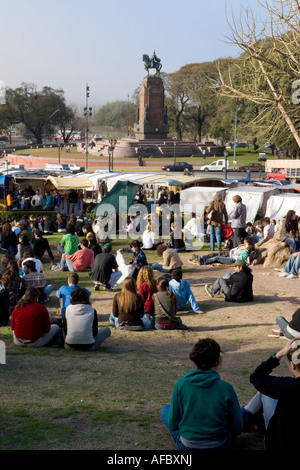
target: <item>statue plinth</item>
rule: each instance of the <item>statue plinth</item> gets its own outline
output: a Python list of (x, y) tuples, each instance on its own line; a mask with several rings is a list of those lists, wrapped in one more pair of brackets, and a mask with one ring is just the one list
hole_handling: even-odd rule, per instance
[(140, 89), (139, 106), (137, 118), (134, 128), (135, 136), (137, 140), (158, 139), (166, 139), (169, 131), (167, 112), (164, 102), (164, 88), (162, 79), (156, 75), (150, 76), (144, 78), (141, 84)]

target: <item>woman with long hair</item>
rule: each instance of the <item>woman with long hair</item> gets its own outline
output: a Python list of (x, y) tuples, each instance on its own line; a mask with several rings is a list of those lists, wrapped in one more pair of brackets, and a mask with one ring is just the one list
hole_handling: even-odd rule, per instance
[(65, 340), (64, 345), (65, 349), (73, 349), (91, 351), (97, 350), (105, 339), (109, 337), (111, 333), (110, 329), (107, 327), (98, 330), (98, 324), (97, 311), (90, 305), (90, 295), (88, 291), (77, 286), (71, 293), (70, 305), (67, 306), (63, 320), (63, 328)]
[(298, 239), (299, 235), (299, 219), (294, 210), (289, 210), (280, 225), (279, 240), (288, 243), (291, 247), (292, 253), (295, 253), (300, 247)]
[(144, 315), (144, 301), (142, 296), (137, 293), (137, 288), (135, 279), (131, 277), (126, 277), (124, 280), (121, 292), (116, 294), (113, 300), (112, 312), (110, 316), (110, 320), (118, 329), (123, 328), (131, 330), (144, 330), (144, 325), (142, 319)]
[(26, 290), (24, 295), (17, 304), (12, 313), (11, 322), (11, 328), (13, 331), (13, 340), (15, 345), (31, 347), (42, 347), (47, 345), (59, 334), (60, 330), (59, 325), (50, 323), (50, 316), (46, 307), (38, 302), (40, 293), (35, 287), (31, 287)]
[(10, 300), (10, 310), (12, 311), (13, 309), (19, 301), (21, 297), (22, 292), (25, 286), (24, 280), (19, 274), (19, 268), (17, 262), (14, 260), (10, 260), (7, 264), (5, 273), (3, 275), (1, 281), (4, 287), (9, 290)]
[(153, 294), (157, 292), (156, 280), (154, 278), (154, 274), (152, 268), (149, 266), (143, 266), (139, 271), (137, 279), (137, 283), (138, 293), (143, 297), (144, 301), (144, 315), (143, 320), (145, 327), (147, 323), (149, 328), (154, 328), (154, 309)]
[(221, 379), (217, 369), (222, 362), (220, 345), (212, 339), (206, 338), (198, 341), (194, 346), (189, 356), (190, 360), (195, 364), (196, 368), (187, 372), (175, 385), (170, 405), (163, 406), (161, 410), (161, 416), (177, 447), (181, 450), (199, 450), (203, 449), (222, 450), (230, 450), (235, 439), (243, 431), (243, 422), (241, 410), (234, 388), (231, 384)]
[(155, 328), (158, 329), (168, 330), (179, 329), (187, 329), (187, 327), (182, 324), (181, 318), (176, 315), (177, 311), (177, 300), (176, 296), (169, 288), (169, 280), (161, 276), (157, 281), (157, 293), (153, 293), (154, 308)]
[(15, 234), (12, 230), (11, 224), (7, 222), (3, 224), (1, 236), (1, 248), (4, 252), (8, 254), (14, 259), (15, 259), (15, 255), (17, 254), (17, 238)]

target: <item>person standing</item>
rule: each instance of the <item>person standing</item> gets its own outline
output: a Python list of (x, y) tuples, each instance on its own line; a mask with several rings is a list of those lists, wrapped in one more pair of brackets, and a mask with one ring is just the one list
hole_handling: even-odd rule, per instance
[(214, 251), (215, 246), (215, 242), (217, 242), (217, 247), (219, 251), (221, 250), (222, 238), (222, 224), (224, 219), (226, 226), (228, 222), (228, 216), (225, 204), (224, 204), (222, 195), (218, 192), (214, 197), (213, 201), (211, 201), (206, 210), (207, 217), (207, 224), (211, 226), (209, 231), (210, 235), (210, 250)]
[(45, 205), (45, 201), (43, 196), (41, 193), (40, 188), (36, 189), (35, 195), (32, 197), (31, 202), (31, 206), (36, 210), (41, 210), (43, 209)]
[(236, 195), (231, 199), (234, 201), (235, 205), (233, 212), (231, 214), (231, 226), (234, 232), (233, 237), (233, 248), (243, 243), (244, 239), (247, 235), (246, 228), (246, 222), (247, 210), (246, 205), (242, 203), (242, 199), (240, 195)]

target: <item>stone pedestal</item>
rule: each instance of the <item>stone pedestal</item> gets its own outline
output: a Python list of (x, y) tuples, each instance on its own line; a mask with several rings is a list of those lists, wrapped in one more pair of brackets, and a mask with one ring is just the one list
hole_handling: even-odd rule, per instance
[(167, 112), (164, 102), (164, 88), (162, 79), (158, 76), (154, 75), (155, 76), (149, 76), (144, 78), (141, 84), (140, 90), (139, 105), (136, 122), (134, 128), (135, 136), (137, 140), (160, 139), (166, 139), (169, 131)]

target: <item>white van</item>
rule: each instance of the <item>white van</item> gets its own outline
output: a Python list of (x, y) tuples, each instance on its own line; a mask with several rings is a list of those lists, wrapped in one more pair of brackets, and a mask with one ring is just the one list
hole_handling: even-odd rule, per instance
[(47, 163), (45, 166), (44, 170), (46, 171), (50, 171), (59, 172), (64, 171), (71, 172), (71, 171), (68, 164), (52, 163)]
[[(226, 167), (226, 160), (224, 159), (220, 159), (218, 160), (206, 165), (202, 165), (200, 168), (200, 171), (224, 171)], [(227, 171), (229, 168), (229, 164), (227, 159)]]

